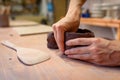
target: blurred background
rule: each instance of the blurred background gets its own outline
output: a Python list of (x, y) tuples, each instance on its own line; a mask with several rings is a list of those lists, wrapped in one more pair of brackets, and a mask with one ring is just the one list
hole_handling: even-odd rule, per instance
[[(63, 17), (64, 17), (67, 11), (69, 3), (69, 0), (0, 0), (0, 9), (1, 13), (0, 14), (8, 14), (11, 20), (27, 20), (37, 22), (41, 24), (51, 25), (59, 20)], [(99, 18), (108, 19), (119, 20), (120, 18), (120, 0), (87, 0), (87, 1), (82, 8), (82, 18)], [(91, 25), (87, 25), (81, 24), (80, 28), (87, 28), (95, 32), (95, 35), (99, 37), (106, 37), (112, 39), (113, 39), (117, 36), (115, 36), (116, 32), (116, 29), (114, 28), (103, 27), (99, 27), (92, 25), (92, 27), (89, 26)], [(4, 7), (8, 8), (7, 9), (5, 12)]]
[[(43, 23), (45, 21), (47, 21), (47, 23), (51, 24), (57, 21), (63, 17), (64, 17), (67, 11), (68, 6), (69, 4), (69, 0), (0, 0), (0, 8), (2, 11), (2, 7), (5, 6), (9, 6), (10, 8), (10, 17), (13, 19), (26, 19), (35, 21), (40, 22), (41, 22), (42, 19)], [(119, 13), (120, 9), (120, 0), (113, 0), (115, 1), (111, 0), (87, 0), (86, 4), (83, 6), (82, 11), (82, 17), (91, 17), (100, 18), (119, 19), (120, 17)], [(87, 16), (86, 14), (87, 12)]]
[(4, 6), (9, 7), (10, 7), (10, 15), (11, 19), (15, 20), (15, 19), (19, 20), (18, 19), (30, 20), (45, 24), (51, 24), (57, 21), (62, 17), (65, 15), (67, 6), (68, 6), (67, 2), (69, 1), (66, 0), (0, 0), (0, 9), (3, 10)]

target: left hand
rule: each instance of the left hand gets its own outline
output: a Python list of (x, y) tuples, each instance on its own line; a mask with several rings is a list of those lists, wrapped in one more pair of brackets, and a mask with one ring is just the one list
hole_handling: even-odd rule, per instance
[(78, 39), (73, 39), (66, 42), (66, 45), (70, 46), (81, 45), (87, 45), (89, 46), (81, 47), (73, 48), (65, 51), (65, 54), (70, 58), (78, 59), (93, 63), (98, 65), (109, 66), (120, 66), (120, 42), (118, 41), (110, 41), (105, 39), (99, 38), (76, 38)]

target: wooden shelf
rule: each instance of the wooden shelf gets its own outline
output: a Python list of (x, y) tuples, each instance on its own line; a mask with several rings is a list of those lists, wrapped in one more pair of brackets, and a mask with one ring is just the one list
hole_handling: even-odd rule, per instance
[(117, 33), (116, 36), (117, 34), (116, 40), (120, 40), (120, 20), (107, 19), (99, 18), (81, 18), (80, 24), (81, 22), (81, 24), (92, 25), (102, 27), (106, 27), (117, 28)]

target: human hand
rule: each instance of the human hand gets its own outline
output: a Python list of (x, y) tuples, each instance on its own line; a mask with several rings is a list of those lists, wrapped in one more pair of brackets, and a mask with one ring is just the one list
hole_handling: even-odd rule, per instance
[(98, 65), (109, 66), (120, 66), (120, 42), (118, 41), (110, 41), (105, 39), (99, 38), (76, 38), (78, 39), (73, 39), (66, 42), (66, 45), (70, 46), (81, 45), (88, 45), (88, 46), (73, 48), (69, 50), (66, 50), (65, 53), (69, 58), (79, 59), (82, 60), (93, 63)]
[(61, 19), (61, 20), (54, 24), (53, 24), (52, 28), (53, 27), (54, 36), (58, 46), (60, 50), (60, 51), (64, 52), (64, 32), (68, 31), (66, 32), (72, 32), (77, 31), (77, 30), (79, 26), (80, 21), (79, 17), (77, 18), (70, 17), (72, 18), (68, 17), (65, 17)]
[(80, 19), (81, 9), (82, 5), (87, 1), (85, 0), (70, 0), (70, 2), (68, 10), (66, 16), (56, 23), (52, 25), (54, 26), (52, 26), (53, 28), (54, 36), (58, 46), (60, 50), (60, 51), (64, 52), (64, 32), (67, 31), (77, 31), (78, 26), (79, 28)]

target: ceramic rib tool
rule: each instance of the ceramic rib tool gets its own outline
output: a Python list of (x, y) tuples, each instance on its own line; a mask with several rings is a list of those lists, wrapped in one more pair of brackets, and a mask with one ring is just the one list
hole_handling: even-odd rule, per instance
[(50, 59), (50, 55), (40, 50), (33, 49), (20, 47), (15, 45), (12, 43), (8, 41), (2, 41), (1, 43), (5, 46), (12, 49), (16, 51), (18, 59), (23, 63), (27, 65), (33, 65), (47, 60)]

